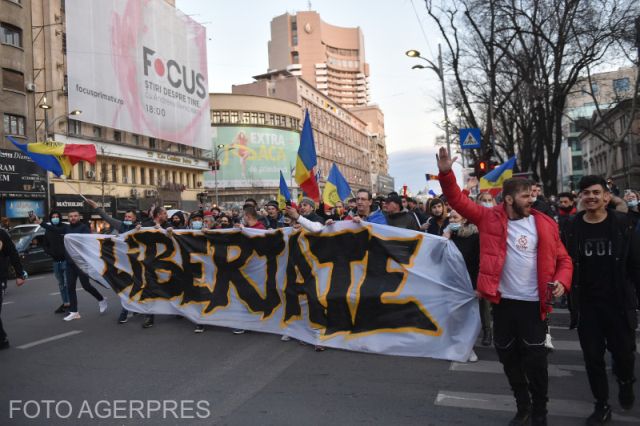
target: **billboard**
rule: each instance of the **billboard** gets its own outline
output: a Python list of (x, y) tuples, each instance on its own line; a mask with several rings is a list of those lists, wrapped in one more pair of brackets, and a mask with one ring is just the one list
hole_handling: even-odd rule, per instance
[[(261, 127), (231, 127), (213, 127), (212, 132), (212, 147), (223, 145), (223, 148), (217, 148), (219, 165), (217, 180), (218, 188), (233, 187), (279, 187), (279, 174), (281, 170), (289, 182), (292, 170), (295, 166), (300, 137), (299, 132)], [(205, 188), (215, 188), (215, 172), (206, 172), (205, 177)], [(213, 154), (212, 161), (216, 160)]]
[(41, 199), (46, 198), (46, 184), (47, 180), (46, 173), (42, 168), (37, 165), (26, 155), (19, 151), (9, 150), (0, 150), (0, 198), (18, 198)]
[(161, 0), (142, 1), (136, 0), (66, 0), (68, 94), (69, 110), (82, 109), (79, 120), (99, 125), (206, 149), (210, 147), (210, 113), (207, 76), (206, 32), (204, 27)]

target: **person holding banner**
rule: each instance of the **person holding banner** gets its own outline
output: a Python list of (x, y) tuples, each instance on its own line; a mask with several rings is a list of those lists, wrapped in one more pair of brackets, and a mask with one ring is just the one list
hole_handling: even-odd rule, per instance
[[(366, 189), (358, 189), (356, 196), (356, 209), (354, 214), (353, 210), (350, 215), (345, 218), (345, 220), (352, 220), (357, 223), (364, 221), (387, 225), (387, 221), (386, 218), (380, 209), (373, 210), (373, 198), (371, 192)], [(351, 202), (349, 202), (349, 203), (351, 207)]]
[(550, 301), (561, 296), (570, 289), (573, 270), (572, 261), (560, 239), (557, 225), (554, 220), (532, 208), (532, 184), (529, 180), (511, 178), (504, 181), (502, 189), (504, 202), (490, 209), (472, 202), (458, 187), (452, 168), (453, 161), (445, 148), (441, 148), (437, 157), (441, 187), (452, 208), (478, 227), (480, 238), (480, 265), (477, 284), (477, 290), (480, 296), (492, 302), (494, 345), (516, 400), (517, 412), (510, 425), (538, 425), (547, 425), (548, 379), (547, 350), (544, 345), (546, 334), (545, 318), (552, 309)]
[[(155, 206), (151, 211), (151, 217), (149, 218), (140, 225), (137, 225), (135, 229), (139, 229), (140, 226), (147, 227), (154, 227), (158, 229), (166, 229), (170, 227), (170, 223), (168, 220), (168, 215), (167, 211), (164, 207), (160, 206)], [(155, 318), (154, 314), (146, 314), (141, 328), (147, 329), (153, 327)]]
[[(7, 278), (9, 265), (10, 263), (16, 274), (16, 284), (18, 287), (22, 286), (25, 282), (27, 275), (22, 266), (18, 252), (9, 234), (4, 230), (0, 228), (0, 281)], [(5, 330), (3, 328), (1, 317), (0, 318), (0, 350), (9, 348), (10, 346)], [(3, 292), (0, 292), (0, 316), (3, 302)]]
[[(66, 269), (67, 287), (69, 298), (69, 306), (68, 315), (64, 317), (64, 321), (70, 321), (82, 318), (78, 311), (78, 305), (76, 289), (77, 280), (79, 279), (83, 289), (93, 296), (98, 302), (100, 314), (105, 312), (107, 308), (107, 301), (96, 288), (91, 285), (88, 275), (81, 271), (73, 261), (65, 249), (66, 261), (67, 262)], [(65, 224), (61, 227), (55, 226), (49, 223), (45, 223), (40, 219), (34, 217), (35, 223), (39, 224), (44, 228), (63, 235), (78, 233), (87, 234), (91, 233), (89, 226), (81, 221), (80, 211), (73, 209), (68, 212), (69, 225)]]

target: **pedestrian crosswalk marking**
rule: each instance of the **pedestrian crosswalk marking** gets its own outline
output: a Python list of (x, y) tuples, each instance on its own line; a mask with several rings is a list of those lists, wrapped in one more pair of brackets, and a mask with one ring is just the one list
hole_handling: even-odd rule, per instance
[[(480, 360), (480, 361), (473, 363), (466, 363), (452, 362), (449, 369), (453, 371), (499, 374), (503, 374), (503, 368), (501, 363), (497, 361)], [(569, 377), (574, 375), (574, 372), (584, 372), (585, 370), (584, 366), (580, 365), (556, 365), (550, 364), (548, 367), (548, 373), (550, 377)]]
[[(457, 392), (444, 390), (438, 392), (434, 404), (439, 406), (499, 411), (516, 412), (515, 398), (511, 395), (479, 393)], [(591, 402), (572, 400), (551, 398), (548, 403), (547, 407), (549, 416), (574, 417), (585, 418), (591, 414), (593, 410), (593, 405)], [(614, 412), (613, 417), (614, 421), (626, 423), (640, 423), (640, 418), (629, 416), (619, 415)]]

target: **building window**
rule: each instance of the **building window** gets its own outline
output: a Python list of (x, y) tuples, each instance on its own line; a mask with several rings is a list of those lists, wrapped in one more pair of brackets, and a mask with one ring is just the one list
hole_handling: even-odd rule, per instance
[(241, 123), (244, 124), (250, 124), (250, 114), (247, 112), (243, 112), (241, 116)]
[(592, 82), (591, 87), (591, 91), (593, 95), (597, 95), (599, 91), (599, 87), (597, 83), (596, 82)]
[(250, 115), (250, 123), (253, 124), (257, 124), (258, 122), (258, 114), (255, 112), (251, 112)]
[(112, 164), (111, 169), (111, 181), (113, 182), (117, 182), (117, 166), (114, 164)]
[(172, 174), (172, 182), (175, 184), (177, 181), (177, 175), (176, 171), (173, 171)]
[(4, 131), (5, 135), (16, 135), (25, 136), (25, 117), (9, 114), (4, 114)]
[(155, 170), (152, 168), (150, 168), (149, 171), (149, 184), (151, 185), (155, 185)]
[(120, 143), (122, 136), (120, 131), (114, 131), (113, 136), (113, 140)]
[(102, 136), (102, 131), (101, 127), (97, 126), (94, 126), (93, 129), (93, 137), (96, 138), (101, 138)]
[(220, 123), (229, 123), (230, 121), (230, 115), (229, 111), (225, 111), (221, 112), (221, 118)]
[(9, 24), (5, 23), (0, 23), (0, 42), (6, 44), (22, 48), (22, 30), (19, 28)]
[(155, 138), (151, 138), (150, 136), (149, 141), (149, 148), (155, 149), (157, 144)]
[[(128, 168), (126, 165), (122, 165), (124, 166), (121, 166), (122, 179), (122, 183), (128, 183)], [(80, 164), (82, 164), (81, 162)]]
[(146, 185), (146, 178), (145, 173), (146, 175), (146, 169), (143, 167), (141, 167), (140, 170), (140, 181), (141, 185)]
[(298, 64), (299, 62), (299, 54), (297, 51), (293, 51), (291, 54), (291, 63), (294, 64)]
[(179, 144), (178, 144), (178, 150), (179, 152), (184, 154), (185, 152), (186, 154), (187, 148), (185, 145)]
[(216, 123), (220, 123), (221, 119), (221, 113), (218, 111), (213, 111), (212, 114), (212, 122), (218, 124)]
[(164, 182), (165, 184), (169, 183), (169, 171), (167, 170), (165, 170), (164, 175)]
[(616, 93), (629, 91), (630, 87), (630, 82), (629, 78), (624, 77), (626, 78), (617, 79), (613, 80), (613, 86), (614, 90)]
[(25, 90), (24, 74), (20, 72), (8, 69), (2, 69), (3, 89), (13, 90), (21, 92), (24, 92)]
[(230, 113), (230, 122), (235, 124), (239, 122), (239, 115), (237, 111), (233, 111), (231, 112)]
[(133, 184), (137, 184), (137, 168), (133, 166), (131, 168), (131, 183)]
[(264, 125), (266, 120), (265, 115), (265, 113), (258, 113), (258, 124)]
[(78, 164), (78, 180), (84, 180), (86, 179), (85, 172), (85, 163), (82, 161), (81, 160)]
[(132, 135), (132, 140), (134, 145), (139, 146), (140, 144), (140, 137), (141, 136), (133, 134), (135, 135)]

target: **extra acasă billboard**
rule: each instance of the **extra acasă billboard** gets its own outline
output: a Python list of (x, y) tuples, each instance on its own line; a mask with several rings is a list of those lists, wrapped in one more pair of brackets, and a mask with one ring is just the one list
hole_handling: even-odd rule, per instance
[[(299, 132), (262, 127), (236, 126), (221, 126), (212, 128), (212, 146), (216, 148), (218, 155), (219, 169), (217, 173), (217, 188), (242, 187), (278, 188), (279, 184), (280, 170), (291, 187), (291, 172), (295, 166), (300, 137)], [(214, 172), (207, 172), (205, 176), (205, 187), (214, 189), (216, 182)], [(210, 158), (215, 162), (215, 150)]]
[(204, 27), (162, 0), (66, 0), (68, 94), (69, 110), (81, 109), (83, 113), (77, 117), (81, 121), (206, 149), (210, 148), (210, 113), (207, 74), (206, 32)]

